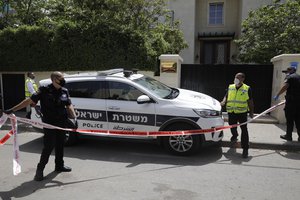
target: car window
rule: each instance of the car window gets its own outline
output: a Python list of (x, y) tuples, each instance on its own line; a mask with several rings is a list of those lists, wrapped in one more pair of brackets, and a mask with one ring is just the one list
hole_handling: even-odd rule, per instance
[(133, 81), (138, 84), (155, 94), (162, 98), (166, 98), (170, 96), (171, 93), (172, 95), (173, 89), (164, 84), (152, 78), (145, 76), (142, 77), (134, 80)]
[(69, 93), (71, 97), (85, 98), (89, 98), (106, 99), (107, 95), (106, 94), (105, 86), (105, 82), (101, 81), (82, 81), (78, 82), (68, 82), (65, 87), (69, 90)]
[(111, 81), (109, 81), (109, 99), (119, 100), (132, 101), (136, 101), (139, 96), (143, 95), (143, 93), (134, 87), (128, 84), (119, 82)]

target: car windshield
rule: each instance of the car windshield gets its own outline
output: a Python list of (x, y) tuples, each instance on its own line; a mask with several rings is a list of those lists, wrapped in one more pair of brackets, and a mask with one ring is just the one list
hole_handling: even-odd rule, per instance
[(176, 98), (178, 95), (179, 91), (176, 89), (171, 88), (164, 84), (152, 78), (145, 76), (142, 77), (134, 80), (132, 80), (136, 83), (142, 86), (153, 93), (162, 98), (169, 99)]

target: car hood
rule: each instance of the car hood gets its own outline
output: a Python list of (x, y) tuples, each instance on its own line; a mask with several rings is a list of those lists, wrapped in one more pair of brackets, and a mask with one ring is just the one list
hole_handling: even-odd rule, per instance
[(183, 89), (179, 89), (179, 94), (175, 100), (180, 102), (179, 106), (180, 105), (185, 105), (188, 107), (204, 109), (210, 109), (214, 110), (221, 111), (221, 106), (219, 101), (215, 99), (210, 96), (206, 95), (202, 93), (197, 92)]

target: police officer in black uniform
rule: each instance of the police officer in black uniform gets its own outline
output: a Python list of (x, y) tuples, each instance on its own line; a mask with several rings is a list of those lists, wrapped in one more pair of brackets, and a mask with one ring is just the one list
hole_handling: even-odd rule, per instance
[(274, 101), (278, 99), (280, 95), (286, 91), (286, 95), (285, 97), (286, 99), (285, 108), (284, 108), (287, 126), (286, 133), (285, 135), (282, 135), (279, 137), (288, 141), (292, 141), (292, 134), (294, 126), (294, 122), (295, 122), (297, 130), (298, 136), (298, 140), (300, 143), (300, 89), (300, 75), (296, 73), (296, 68), (294, 67), (289, 67), (285, 70), (281, 72), (286, 73), (286, 76), (287, 75), (285, 79), (284, 84), (278, 93), (274, 98)]
[[(43, 122), (56, 126), (62, 127), (66, 127), (68, 116), (68, 114), (75, 119), (75, 112), (70, 100), (68, 90), (64, 88), (65, 82), (62, 72), (53, 72), (51, 75), (52, 84), (46, 86), (40, 87), (37, 93), (32, 95), (30, 98), (24, 100), (19, 104), (12, 108), (8, 110), (4, 111), (4, 113), (9, 114), (16, 111), (21, 109), (32, 103), (36, 103), (40, 100), (42, 119)], [(40, 159), (40, 161), (37, 166), (36, 174), (33, 180), (40, 181), (44, 179), (43, 171), (47, 163), (48, 163), (49, 157), (54, 147), (55, 147), (55, 172), (70, 172), (71, 168), (64, 165), (63, 154), (64, 156), (64, 147), (65, 131), (54, 129), (50, 129), (44, 128), (44, 145)]]

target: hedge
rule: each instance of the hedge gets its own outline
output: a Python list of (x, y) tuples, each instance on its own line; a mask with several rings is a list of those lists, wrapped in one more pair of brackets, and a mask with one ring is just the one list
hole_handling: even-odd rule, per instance
[(0, 71), (48, 71), (59, 70), (63, 71), (84, 70), (100, 70), (114, 68), (137, 68), (145, 70), (153, 70), (155, 67), (155, 58), (149, 56), (145, 43), (144, 38), (137, 33), (130, 31), (121, 31), (111, 27), (101, 24), (89, 28), (83, 29), (71, 23), (63, 23), (54, 30), (33, 26), (23, 26), (16, 29), (8, 28), (0, 31)]

